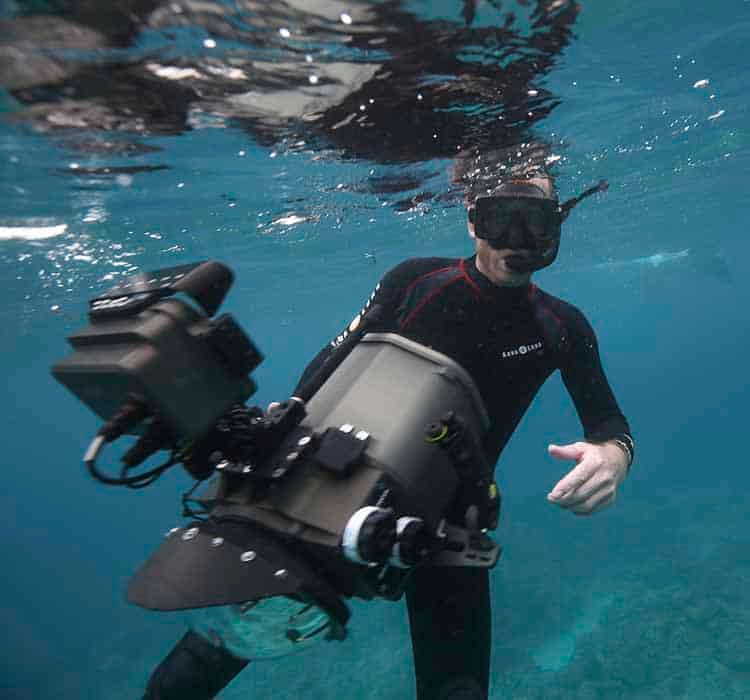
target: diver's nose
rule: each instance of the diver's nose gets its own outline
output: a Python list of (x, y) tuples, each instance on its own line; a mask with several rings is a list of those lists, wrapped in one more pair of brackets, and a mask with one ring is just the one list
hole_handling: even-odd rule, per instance
[(508, 229), (508, 243), (510, 248), (517, 249), (530, 249), (534, 247), (534, 239), (527, 227), (525, 222), (520, 212), (517, 211), (513, 213)]

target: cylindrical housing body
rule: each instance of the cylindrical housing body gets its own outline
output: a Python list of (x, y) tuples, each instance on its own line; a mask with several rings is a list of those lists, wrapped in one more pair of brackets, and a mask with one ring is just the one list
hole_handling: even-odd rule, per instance
[[(396, 334), (367, 334), (307, 404), (307, 415), (302, 425), (318, 433), (347, 424), (370, 435), (363, 463), (347, 480), (312, 466), (300, 467), (283, 480), (273, 498), (275, 507), (290, 517), (323, 529), (342, 532), (351, 514), (367, 503), (370, 489), (385, 476), (385, 484), (391, 491), (389, 504), (399, 513), (423, 518), (431, 529), (436, 527), (455, 491), (458, 479), (452, 460), (443, 448), (426, 440), (426, 428), (450, 412), (460, 416), (479, 444), (488, 424), (488, 418), (478, 392), (467, 372), (448, 357)], [(332, 489), (331, 497), (326, 497), (326, 484)], [(321, 497), (312, 498), (313, 491)]]

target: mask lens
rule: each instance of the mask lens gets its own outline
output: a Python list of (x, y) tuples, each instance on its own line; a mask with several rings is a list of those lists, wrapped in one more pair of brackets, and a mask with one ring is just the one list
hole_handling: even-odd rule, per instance
[(525, 215), (525, 222), (527, 227), (537, 239), (548, 238), (549, 218), (546, 212), (539, 208), (535, 207), (531, 207), (526, 210)]
[(475, 229), (477, 237), (491, 241), (494, 247), (506, 247), (509, 231), (515, 219), (537, 240), (546, 241), (559, 236), (560, 218), (556, 201), (544, 199), (513, 197), (487, 197), (476, 200)]

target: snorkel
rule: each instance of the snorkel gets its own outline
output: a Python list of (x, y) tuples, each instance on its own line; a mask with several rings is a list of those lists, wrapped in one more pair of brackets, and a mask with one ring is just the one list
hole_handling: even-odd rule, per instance
[(602, 179), (595, 185), (585, 190), (577, 196), (566, 200), (560, 207), (561, 222), (565, 220), (573, 208), (586, 198), (599, 192), (607, 192), (609, 185), (608, 180)]

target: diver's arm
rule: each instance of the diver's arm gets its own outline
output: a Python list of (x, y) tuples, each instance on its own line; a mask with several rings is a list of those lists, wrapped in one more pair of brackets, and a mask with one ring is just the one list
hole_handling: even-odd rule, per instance
[(328, 358), (333, 354), (335, 348), (328, 344), (318, 352), (314, 358), (309, 362), (302, 374), (293, 392), (293, 395), (298, 395), (302, 388), (315, 374), (325, 363)]
[(301, 389), (336, 353), (351, 333), (356, 331), (364, 316), (374, 307), (378, 306), (378, 316), (376, 327), (378, 331), (396, 331), (396, 308), (405, 273), (409, 266), (408, 261), (390, 270), (377, 285), (362, 308), (355, 316), (347, 327), (322, 348), (306, 367), (295, 388), (294, 392), (295, 396)]
[(628, 424), (615, 399), (602, 367), (595, 334), (581, 313), (576, 311), (568, 328), (570, 335), (565, 359), (560, 366), (564, 382), (572, 398), (584, 429), (585, 440), (565, 445), (548, 445), (549, 454), (556, 459), (574, 461), (575, 465), (552, 489), (547, 497), (549, 501), (578, 515), (590, 515), (608, 506), (615, 500), (618, 488), (628, 474), (634, 453), (634, 445)]
[(634, 445), (628, 422), (619, 407), (602, 366), (596, 336), (591, 326), (582, 314), (576, 310), (567, 326), (570, 334), (568, 348), (561, 364), (561, 372), (564, 383), (573, 401), (584, 431), (585, 440), (595, 443), (611, 442), (628, 456), (628, 466), (632, 463), (634, 455)]

